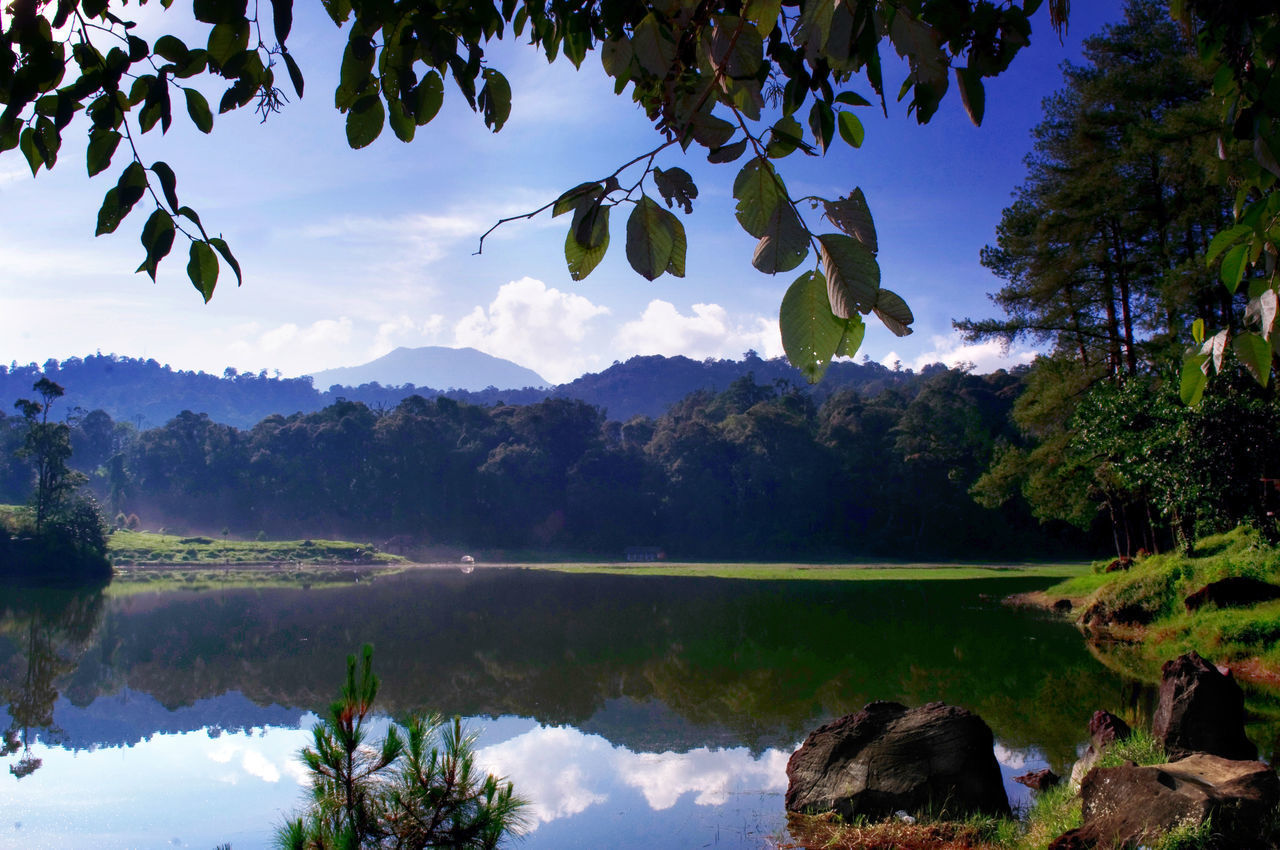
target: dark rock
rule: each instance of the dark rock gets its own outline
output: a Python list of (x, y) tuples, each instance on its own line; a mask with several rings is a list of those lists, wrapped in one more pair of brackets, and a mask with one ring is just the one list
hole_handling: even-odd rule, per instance
[(1174, 828), (1198, 825), (1212, 819), (1214, 832), (1227, 848), (1247, 848), (1264, 846), (1271, 815), (1280, 799), (1280, 781), (1270, 767), (1258, 761), (1234, 761), (1207, 754), (1197, 754), (1175, 762), (1145, 768), (1134, 765), (1091, 770), (1081, 786), (1083, 826), (1062, 835), (1050, 845), (1050, 850), (1080, 850), (1084, 848), (1132, 847), (1153, 843)]
[(1186, 597), (1184, 603), (1187, 612), (1195, 611), (1207, 604), (1211, 603), (1221, 607), (1243, 607), (1280, 598), (1280, 587), (1261, 580), (1243, 576), (1234, 576), (1210, 583)]
[(912, 710), (893, 702), (873, 702), (856, 714), (843, 717), (812, 732), (787, 763), (786, 810), (803, 813), (834, 811), (846, 819), (861, 815), (877, 819), (897, 812), (945, 814), (978, 813), (1006, 816), (1011, 812), (994, 752), (993, 734), (985, 722), (967, 710), (937, 702)]
[(1131, 558), (1127, 557), (1120, 557), (1109, 563), (1105, 570), (1106, 574), (1120, 571), (1126, 571), (1130, 569), (1133, 563)]
[(1034, 771), (1015, 777), (1013, 781), (1023, 785), (1035, 791), (1040, 792), (1060, 784), (1061, 778), (1051, 770), (1046, 768), (1041, 770)]
[(1103, 710), (1098, 710), (1092, 716), (1089, 723), (1090, 743), (1085, 752), (1074, 765), (1070, 777), (1070, 787), (1078, 789), (1087, 773), (1094, 768), (1107, 748), (1114, 743), (1128, 739), (1132, 733), (1130, 728), (1124, 720), (1115, 715)]
[(1152, 725), (1153, 734), (1161, 741), (1170, 757), (1175, 758), (1192, 753), (1209, 753), (1231, 759), (1252, 759), (1257, 757), (1257, 748), (1244, 734), (1244, 701), (1242, 691), (1228, 671), (1224, 673), (1193, 651), (1163, 664), (1157, 705)]
[(1070, 613), (1073, 609), (1073, 603), (1068, 599), (1063, 598), (1054, 602), (1051, 609), (1059, 613)]

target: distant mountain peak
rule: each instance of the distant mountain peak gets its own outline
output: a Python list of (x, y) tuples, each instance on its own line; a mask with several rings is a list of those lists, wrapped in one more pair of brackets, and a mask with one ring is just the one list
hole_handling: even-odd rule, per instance
[(491, 387), (502, 389), (545, 388), (550, 383), (533, 371), (508, 360), (492, 356), (473, 348), (451, 348), (440, 346), (399, 347), (385, 355), (362, 365), (325, 370), (311, 374), (315, 388), (323, 391), (334, 385), (354, 387), (375, 382), (387, 387), (411, 384), (416, 387), (441, 390), (456, 389), (479, 391)]

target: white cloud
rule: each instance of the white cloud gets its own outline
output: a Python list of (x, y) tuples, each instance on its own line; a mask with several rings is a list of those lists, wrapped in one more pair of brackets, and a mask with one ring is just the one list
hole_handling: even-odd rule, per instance
[(477, 753), (478, 760), (489, 770), (512, 779), (518, 785), (521, 795), (530, 801), (530, 818), (538, 823), (545, 823), (579, 813), (594, 804), (604, 802), (608, 796), (598, 790), (607, 781), (602, 768), (612, 755), (608, 742), (597, 736), (586, 736), (574, 729), (565, 727), (539, 727), (534, 730), (497, 745), (484, 748)]
[(902, 361), (902, 365), (917, 371), (930, 364), (941, 363), (951, 367), (967, 364), (972, 366), (975, 373), (982, 374), (1030, 363), (1038, 355), (1035, 350), (1024, 347), (1012, 347), (1006, 350), (1001, 342), (994, 340), (978, 343), (966, 343), (956, 331), (948, 336), (936, 335), (930, 338), (934, 349), (921, 353), (909, 362), (903, 361), (900, 355), (893, 351), (889, 352), (879, 361), (890, 368), (897, 361)]
[(686, 793), (694, 792), (696, 805), (718, 806), (727, 803), (732, 793), (747, 790), (755, 792), (780, 792), (786, 789), (786, 765), (790, 753), (769, 749), (758, 759), (752, 759), (746, 749), (714, 750), (700, 748), (684, 753), (662, 753), (628, 754), (628, 758), (620, 760), (619, 771), (626, 784), (639, 789), (653, 810), (663, 810), (671, 807)]
[(416, 321), (408, 315), (402, 314), (394, 319), (381, 323), (378, 328), (368, 355), (371, 360), (384, 355), (401, 344), (420, 345), (428, 345), (436, 343), (445, 325), (445, 317), (440, 314), (433, 314), (421, 321)]
[(280, 770), (269, 760), (257, 750), (247, 750), (242, 757), (242, 766), (245, 772), (266, 782), (275, 783), (279, 781), (281, 776)]
[(581, 344), (593, 327), (593, 320), (610, 312), (608, 308), (594, 304), (584, 297), (548, 287), (541, 281), (525, 277), (503, 285), (487, 308), (478, 306), (454, 326), (454, 343), (459, 346), (473, 347), (494, 356), (506, 358), (532, 369), (551, 381), (557, 383), (573, 379), (599, 360), (598, 355), (584, 353)]
[(782, 355), (781, 340), (777, 321), (758, 316), (735, 319), (719, 304), (693, 304), (691, 315), (683, 315), (671, 302), (655, 299), (649, 303), (641, 317), (622, 326), (615, 337), (615, 348), (628, 354), (686, 356), (696, 359), (711, 357), (739, 358), (746, 349), (753, 349), (766, 358)]

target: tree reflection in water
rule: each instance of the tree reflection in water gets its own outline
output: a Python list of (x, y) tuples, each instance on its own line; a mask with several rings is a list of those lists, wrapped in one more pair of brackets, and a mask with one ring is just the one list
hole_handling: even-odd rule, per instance
[(61, 731), (54, 724), (53, 711), (59, 694), (55, 683), (58, 678), (75, 671), (104, 616), (103, 583), (91, 585), (51, 588), (5, 587), (1, 595), (4, 601), (0, 613), (0, 633), (16, 650), (0, 657), (0, 697), (7, 705), (9, 724), (4, 732), (0, 755), (6, 758), (22, 753), (9, 767), (9, 772), (20, 780), (41, 767), (42, 761), (31, 753), (33, 738), (55, 740)]

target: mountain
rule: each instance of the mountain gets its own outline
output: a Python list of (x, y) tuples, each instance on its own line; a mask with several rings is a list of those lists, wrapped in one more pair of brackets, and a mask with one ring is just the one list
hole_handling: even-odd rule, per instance
[(326, 370), (312, 374), (314, 386), (322, 391), (336, 385), (355, 387), (375, 382), (387, 387), (410, 384), (419, 387), (479, 391), (490, 387), (505, 388), (546, 387), (550, 384), (535, 372), (510, 361), (492, 356), (471, 348), (454, 348), (429, 346), (416, 348), (401, 347), (364, 365)]

